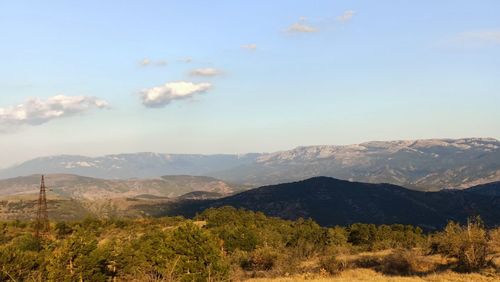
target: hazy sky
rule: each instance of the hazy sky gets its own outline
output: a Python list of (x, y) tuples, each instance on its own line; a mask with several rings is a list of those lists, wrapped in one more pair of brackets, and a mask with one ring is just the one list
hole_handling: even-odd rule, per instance
[(82, 154), (86, 155), (146, 151), (177, 153), (234, 153), (285, 150), (299, 145), (356, 143), (372, 140), (460, 137), (500, 137), (500, 1), (380, 1), (276, 1), (187, 1), (20, 1), (0, 1), (0, 168), (34, 157), (56, 154)]

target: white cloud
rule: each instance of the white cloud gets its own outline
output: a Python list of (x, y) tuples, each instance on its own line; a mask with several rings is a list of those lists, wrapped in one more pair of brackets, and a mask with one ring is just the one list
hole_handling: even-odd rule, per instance
[(50, 121), (54, 119), (58, 119), (83, 113), (93, 109), (103, 109), (108, 107), (108, 103), (105, 101), (94, 97), (82, 96), (70, 96), (58, 95), (44, 100), (37, 98), (29, 98), (24, 103), (14, 106), (4, 108), (0, 108), (0, 125), (6, 126), (25, 125), (39, 125)]
[(146, 58), (145, 58), (139, 62), (139, 65), (143, 67), (153, 66), (157, 66), (161, 67), (162, 66), (166, 66), (168, 63), (164, 60), (158, 60), (154, 61), (150, 59)]
[(288, 32), (293, 33), (313, 33), (318, 31), (318, 29), (312, 26), (305, 24), (302, 20), (301, 22), (297, 22), (291, 25), (287, 30)]
[(346, 10), (348, 11), (343, 11), (345, 12), (341, 15), (337, 17), (337, 19), (339, 22), (346, 23), (350, 21), (353, 17), (355, 13), (355, 11), (351, 10)]
[(191, 98), (195, 95), (204, 93), (208, 91), (213, 86), (209, 83), (197, 83), (182, 81), (173, 82), (167, 83), (161, 86), (145, 89), (140, 92), (140, 95), (143, 105), (149, 108), (154, 108), (163, 107), (175, 100), (187, 99)]
[(192, 70), (190, 73), (191, 76), (200, 76), (209, 77), (216, 76), (221, 74), (223, 73), (219, 70), (214, 68), (197, 68), (199, 69)]
[(241, 48), (244, 49), (251, 50), (255, 50), (257, 49), (257, 45), (255, 44), (244, 44), (246, 45), (242, 45)]

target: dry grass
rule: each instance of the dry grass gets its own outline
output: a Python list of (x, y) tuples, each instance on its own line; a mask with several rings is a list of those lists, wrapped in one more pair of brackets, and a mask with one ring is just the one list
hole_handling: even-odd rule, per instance
[[(280, 282), (303, 281), (338, 281), (336, 282), (359, 281), (390, 282), (394, 281), (411, 282), (421, 282), (425, 281), (434, 282), (439, 282), (443, 281), (447, 282), (500, 282), (500, 273), (490, 270), (482, 274), (476, 273), (458, 273), (450, 270), (450, 264), (453, 265), (455, 261), (443, 257), (439, 255), (426, 255), (418, 250), (404, 251), (388, 250), (377, 252), (370, 252), (354, 254), (347, 254), (339, 255), (335, 258), (345, 263), (348, 268), (335, 275), (330, 275), (327, 270), (313, 271), (298, 275), (292, 275), (284, 277), (272, 278), (256, 278), (245, 280), (255, 282)], [(313, 258), (300, 264), (301, 268), (314, 269), (318, 269), (320, 260)]]
[(341, 282), (370, 281), (375, 282), (424, 282), (422, 281), (431, 282), (496, 282), (500, 281), (500, 276), (494, 277), (489, 277), (479, 274), (463, 274), (451, 272), (447, 272), (436, 274), (432, 274), (420, 277), (416, 276), (407, 277), (399, 276), (388, 276), (369, 269), (353, 269), (344, 271), (338, 275), (330, 277), (326, 277), (307, 275), (294, 276), (282, 278), (270, 279), (266, 278), (258, 279), (250, 279), (245, 281), (258, 282), (292, 282), (297, 281), (324, 282), (328, 281)]

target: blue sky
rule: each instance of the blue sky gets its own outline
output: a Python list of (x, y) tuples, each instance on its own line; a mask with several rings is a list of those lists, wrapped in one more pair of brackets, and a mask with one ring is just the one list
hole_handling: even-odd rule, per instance
[(500, 138), (500, 22), (498, 1), (183, 1), (27, 1), (1, 1), (0, 7), (0, 148), (7, 153), (0, 155), (0, 166), (7, 166), (33, 157), (60, 154), (98, 155), (112, 153), (147, 151), (175, 153), (236, 153), (284, 150), (301, 145), (356, 143), (373, 140), (432, 138), (486, 137)]

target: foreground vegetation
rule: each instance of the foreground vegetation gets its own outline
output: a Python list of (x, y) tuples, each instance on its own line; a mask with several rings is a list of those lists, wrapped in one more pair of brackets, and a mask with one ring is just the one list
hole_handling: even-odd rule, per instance
[(305, 279), (348, 281), (396, 281), (404, 278), (408, 281), (461, 281), (492, 281), (499, 279), (500, 229), (486, 230), (479, 219), (473, 219), (465, 226), (450, 222), (443, 231), (432, 234), (424, 234), (420, 228), (401, 225), (384, 225), (356, 224), (346, 227), (323, 228), (310, 220), (287, 221), (268, 217), (260, 213), (226, 207), (207, 210), (191, 221), (178, 217), (125, 220), (121, 219), (98, 220), (90, 218), (77, 222), (64, 222), (52, 223), (51, 231), (40, 240), (34, 236), (33, 224), (19, 221), (0, 223), (0, 281), (236, 281), (250, 279), (257, 281), (294, 281)]

